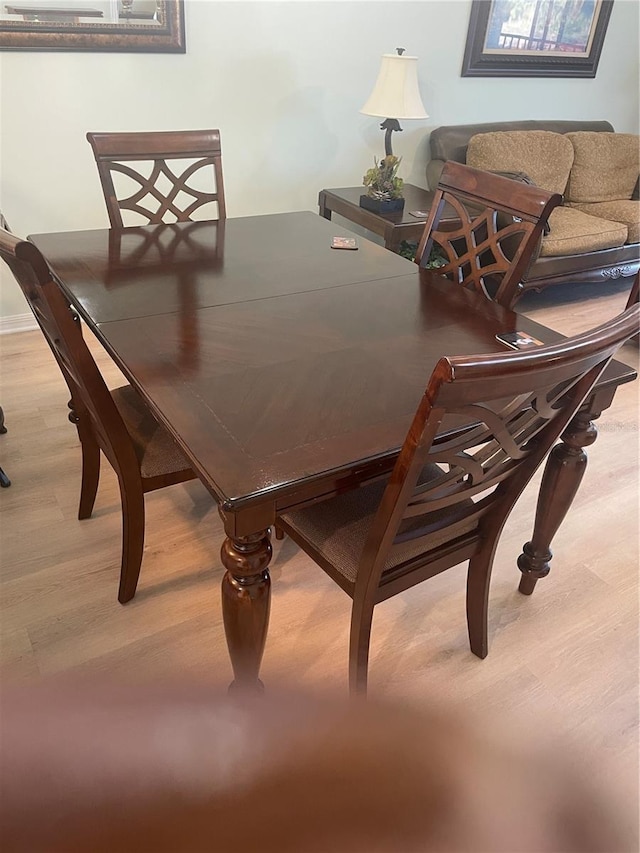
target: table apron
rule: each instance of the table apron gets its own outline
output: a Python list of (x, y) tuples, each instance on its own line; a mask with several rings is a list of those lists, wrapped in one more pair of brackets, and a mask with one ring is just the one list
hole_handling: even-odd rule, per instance
[(224, 524), (226, 534), (233, 538), (250, 535), (273, 525), (278, 515), (305, 507), (373, 483), (389, 476), (397, 458), (397, 453), (384, 459), (360, 464), (348, 472), (329, 472), (321, 478), (296, 486), (294, 490), (267, 495), (263, 499), (244, 506), (234, 506), (232, 502), (224, 503), (218, 509)]
[[(231, 502), (222, 504), (219, 508), (219, 513), (224, 525), (226, 535), (232, 538), (247, 536), (273, 526), (278, 516), (337, 496), (341, 494), (373, 483), (389, 476), (397, 458), (397, 453), (377, 460), (358, 464), (352, 471), (328, 472), (326, 476), (298, 486), (292, 491), (279, 490), (244, 506), (236, 506)], [(591, 420), (598, 418), (602, 412), (611, 406), (618, 386), (612, 385), (593, 389), (578, 411), (587, 414)]]

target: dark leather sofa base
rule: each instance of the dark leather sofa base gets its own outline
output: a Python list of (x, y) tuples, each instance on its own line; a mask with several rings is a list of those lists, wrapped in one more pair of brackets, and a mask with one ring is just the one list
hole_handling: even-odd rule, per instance
[(529, 273), (522, 281), (522, 292), (533, 290), (540, 291), (549, 285), (568, 283), (596, 283), (616, 280), (622, 277), (632, 279), (640, 268), (640, 244), (634, 243), (614, 248), (576, 255), (539, 257), (531, 267)]

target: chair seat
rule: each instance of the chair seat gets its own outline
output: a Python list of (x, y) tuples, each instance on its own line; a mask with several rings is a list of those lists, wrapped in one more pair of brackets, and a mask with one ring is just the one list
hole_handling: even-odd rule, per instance
[[(361, 554), (387, 483), (383, 481), (342, 494), (337, 497), (285, 515), (281, 519), (308, 542), (350, 582), (355, 583)], [(424, 516), (418, 518), (410, 525), (404, 524), (401, 529), (402, 543), (393, 548), (385, 562), (383, 572), (388, 572), (406, 561), (419, 556), (476, 529), (478, 521), (472, 519), (452, 532), (450, 525), (465, 514), (473, 502), (464, 500), (452, 510), (433, 511), (429, 516), (429, 529), (436, 527), (427, 538), (422, 534), (426, 533)], [(436, 464), (429, 464), (423, 469), (419, 479), (419, 483), (435, 480), (444, 473)]]
[(180, 472), (190, 467), (186, 458), (170, 434), (152, 415), (148, 407), (133, 387), (127, 385), (112, 390), (111, 395), (131, 437), (135, 452), (140, 464), (141, 475), (143, 479)]

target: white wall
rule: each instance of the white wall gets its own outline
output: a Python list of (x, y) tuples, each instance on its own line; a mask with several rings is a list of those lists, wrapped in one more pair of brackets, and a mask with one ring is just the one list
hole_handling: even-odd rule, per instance
[[(639, 0), (615, 0), (596, 79), (460, 78), (460, 71), (471, 4), (469, 0), (357, 0), (353, 2), (244, 0), (186, 0), (186, 55), (17, 52), (0, 52), (0, 206), (14, 231), (21, 234), (106, 226), (107, 218), (90, 147), (85, 138), (86, 131), (147, 130), (218, 127), (221, 131), (228, 216), (316, 208), (317, 194), (322, 187), (357, 185), (382, 148), (383, 135), (376, 119), (358, 114), (376, 79), (381, 54), (402, 46), (417, 56), (422, 96), (431, 118), (424, 122), (405, 122), (403, 133), (394, 136), (394, 150), (405, 158), (400, 172), (405, 179), (424, 186), (429, 131), (438, 125), (527, 118), (608, 119), (618, 131), (639, 132), (638, 45)], [(0, 319), (28, 311), (15, 282), (1, 270)]]

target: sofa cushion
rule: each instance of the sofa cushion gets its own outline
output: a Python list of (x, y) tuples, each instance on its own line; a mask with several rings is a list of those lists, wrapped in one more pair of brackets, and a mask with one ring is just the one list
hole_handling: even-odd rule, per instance
[(635, 134), (588, 132), (583, 131), (565, 134), (574, 149), (574, 161), (566, 191), (566, 201), (581, 203), (631, 199), (640, 171), (640, 156), (639, 137)]
[(550, 233), (542, 239), (540, 256), (558, 256), (578, 254), (622, 246), (627, 238), (627, 225), (592, 216), (574, 208), (558, 207), (549, 215)]
[(565, 135), (546, 131), (509, 131), (474, 135), (469, 142), (466, 159), (467, 165), (488, 171), (500, 170), (504, 171), (525, 172), (537, 186), (551, 192), (564, 193), (574, 158), (574, 150), (570, 140)]
[(590, 215), (625, 224), (628, 229), (627, 243), (640, 243), (640, 200), (615, 200), (614, 201), (583, 203), (571, 203), (571, 207)]

